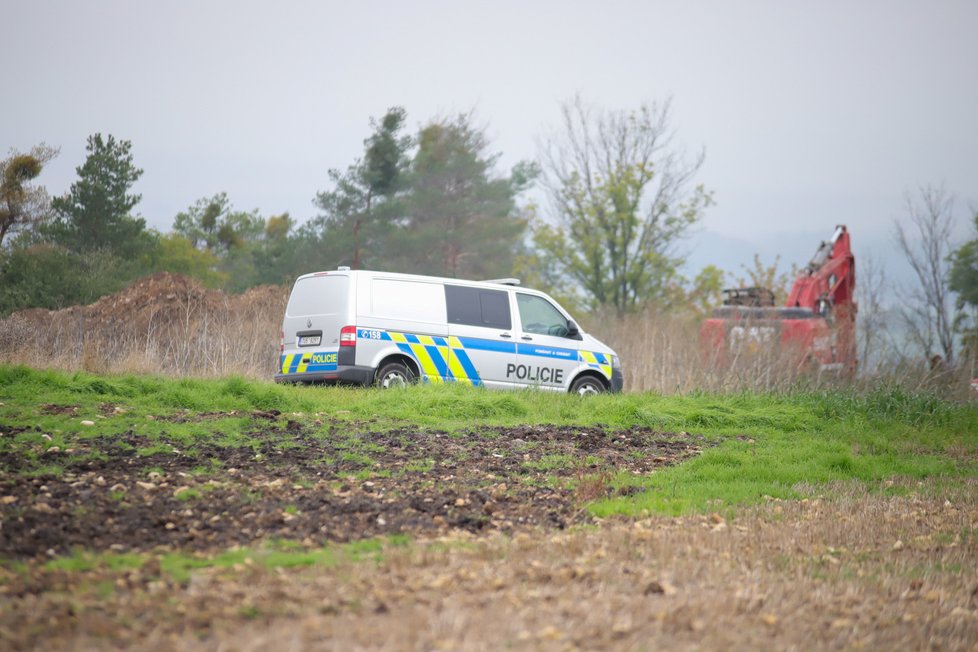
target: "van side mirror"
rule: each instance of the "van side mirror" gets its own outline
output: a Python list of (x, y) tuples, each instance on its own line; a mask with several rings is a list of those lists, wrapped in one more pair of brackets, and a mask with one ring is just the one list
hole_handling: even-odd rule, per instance
[(578, 325), (572, 320), (568, 320), (567, 329), (568, 329), (566, 337), (571, 338), (575, 338), (580, 335), (580, 331)]

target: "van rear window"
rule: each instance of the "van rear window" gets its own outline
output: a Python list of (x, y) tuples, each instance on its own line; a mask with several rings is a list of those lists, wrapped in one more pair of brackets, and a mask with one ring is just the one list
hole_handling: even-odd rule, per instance
[(450, 324), (460, 324), (496, 328), (507, 330), (511, 328), (512, 324), (508, 292), (502, 291), (449, 285), (445, 285), (448, 320)]
[(325, 275), (308, 277), (297, 281), (292, 291), (286, 311), (287, 316), (298, 317), (333, 314), (346, 310), (350, 281), (349, 277), (341, 275)]

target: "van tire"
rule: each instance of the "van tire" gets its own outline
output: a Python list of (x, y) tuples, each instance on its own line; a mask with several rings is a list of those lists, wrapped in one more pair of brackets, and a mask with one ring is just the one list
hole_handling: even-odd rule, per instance
[(599, 394), (605, 392), (607, 388), (604, 383), (592, 376), (581, 376), (576, 379), (571, 386), (570, 393), (585, 396)]
[(388, 389), (396, 387), (402, 387), (415, 382), (415, 375), (406, 365), (400, 362), (393, 361), (385, 364), (380, 368), (377, 374), (376, 381), (377, 386), (383, 389)]

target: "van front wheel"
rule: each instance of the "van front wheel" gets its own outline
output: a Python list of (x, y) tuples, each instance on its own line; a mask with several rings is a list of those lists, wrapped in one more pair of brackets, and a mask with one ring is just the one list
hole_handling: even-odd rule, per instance
[(598, 380), (590, 376), (585, 376), (575, 380), (570, 389), (570, 393), (583, 396), (599, 394), (605, 392), (605, 386)]
[(403, 387), (414, 382), (415, 377), (409, 368), (402, 363), (398, 362), (389, 362), (381, 367), (377, 375), (376, 383), (380, 388), (387, 389), (397, 387)]

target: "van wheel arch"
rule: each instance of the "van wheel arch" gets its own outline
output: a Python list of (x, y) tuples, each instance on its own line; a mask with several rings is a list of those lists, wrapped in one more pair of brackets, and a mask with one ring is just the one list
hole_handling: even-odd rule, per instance
[(419, 367), (415, 360), (408, 356), (402, 355), (390, 355), (385, 358), (378, 364), (375, 376), (375, 383), (382, 386), (383, 381), (382, 376), (388, 372), (384, 369), (396, 365), (400, 365), (406, 368), (411, 376), (406, 380), (410, 383), (416, 382), (421, 376)]
[(608, 380), (602, 375), (596, 372), (588, 371), (584, 371), (576, 376), (570, 385), (569, 393), (583, 395), (587, 395), (607, 392), (611, 388)]

